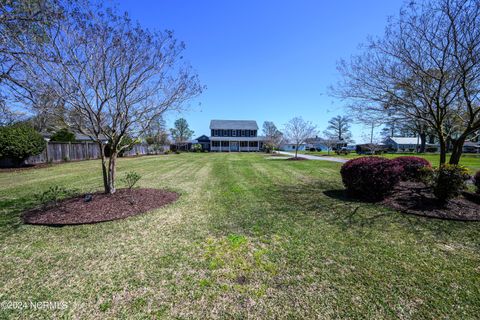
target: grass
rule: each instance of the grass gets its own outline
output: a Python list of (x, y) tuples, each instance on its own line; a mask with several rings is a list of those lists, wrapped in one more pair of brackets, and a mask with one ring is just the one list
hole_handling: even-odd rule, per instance
[[(463, 154), (461, 158), (460, 164), (466, 167), (473, 173), (480, 170), (480, 154)], [(380, 155), (389, 158), (395, 158), (401, 156), (417, 156), (422, 157), (426, 159), (431, 162), (433, 166), (438, 166), (439, 162), (439, 154), (434, 154), (430, 153), (424, 154), (402, 153), (387, 153), (387, 154)], [(351, 159), (361, 157), (366, 155), (360, 155), (354, 152), (352, 152), (347, 155), (338, 155), (333, 152), (328, 153), (324, 151), (317, 152), (311, 151), (304, 151), (300, 153), (306, 154), (322, 156), (327, 156), (343, 158), (347, 159)], [(447, 154), (447, 162), (449, 156)]]
[[(89, 192), (101, 188), (98, 161), (85, 161), (14, 173), (0, 173), (0, 248), (1, 318), (121, 318), (128, 319), (155, 318), (257, 318), (439, 318), (464, 319), (477, 317), (480, 312), (480, 224), (428, 219), (405, 215), (376, 205), (357, 202), (343, 198), (339, 172), (340, 164), (321, 161), (304, 161), (298, 162), (267, 160), (261, 154), (183, 154), (177, 155), (120, 159), (119, 176), (134, 170), (144, 177), (138, 182), (141, 187), (167, 188), (181, 193), (180, 200), (174, 204), (139, 216), (107, 223), (58, 228), (23, 225), (18, 217), (22, 211), (35, 205), (32, 195), (54, 184)], [(68, 308), (53, 310), (29, 307), (22, 310), (5, 307), (4, 301), (23, 302), (64, 301)]]

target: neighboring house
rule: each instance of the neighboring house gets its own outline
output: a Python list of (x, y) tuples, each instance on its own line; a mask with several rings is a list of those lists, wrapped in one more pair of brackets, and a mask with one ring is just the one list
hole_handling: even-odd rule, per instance
[[(87, 135), (79, 133), (75, 133), (75, 142), (97, 142), (95, 141), (94, 141)], [(50, 141), (50, 137), (54, 134), (52, 133), (41, 133), (44, 138), (46, 141)], [(100, 140), (106, 143), (108, 142), (108, 138), (103, 135), (101, 135)]]
[(314, 137), (316, 138), (312, 138), (306, 139), (306, 144), (307, 149), (314, 149), (318, 151), (325, 151), (329, 149), (334, 150), (338, 150), (344, 147), (347, 147), (347, 142), (343, 141), (344, 140), (332, 139), (334, 140), (330, 139), (329, 140), (318, 137)]
[(480, 143), (478, 142), (466, 141), (463, 146), (463, 152), (466, 153), (480, 153)]
[[(296, 148), (296, 144), (292, 143), (283, 143), (285, 144), (281, 144), (279, 149), (282, 151), (292, 151), (294, 152)], [(304, 143), (298, 146), (298, 151), (304, 151), (308, 150), (307, 145), (308, 144)]]
[(389, 148), (387, 145), (383, 144), (369, 143), (365, 143), (367, 144), (357, 144), (355, 148), (355, 150), (357, 154), (381, 154), (387, 152)]
[[(391, 150), (398, 152), (413, 152), (417, 150), (420, 146), (421, 142), (419, 137), (388, 137), (383, 143)], [(426, 143), (426, 148), (435, 148), (438, 146), (430, 143)]]
[(209, 151), (210, 149), (210, 138), (204, 134), (196, 139), (196, 143), (200, 144), (202, 146), (202, 150), (205, 151)]
[(258, 135), (258, 126), (255, 120), (211, 120), (210, 125), (211, 134), (210, 141), (210, 151), (227, 152), (243, 151), (247, 152), (258, 151), (262, 149), (265, 138)]

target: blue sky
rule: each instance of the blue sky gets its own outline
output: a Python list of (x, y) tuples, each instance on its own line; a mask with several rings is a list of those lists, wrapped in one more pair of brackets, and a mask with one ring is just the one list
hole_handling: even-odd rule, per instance
[[(177, 38), (185, 42), (187, 47), (185, 56), (196, 70), (207, 89), (201, 96), (190, 103), (189, 111), (182, 114), (171, 114), (166, 118), (169, 127), (177, 117), (185, 117), (197, 136), (210, 133), (208, 128), (210, 119), (255, 119), (260, 127), (265, 120), (273, 121), (280, 129), (291, 117), (300, 116), (314, 123), (321, 133), (326, 127), (328, 119), (336, 115), (346, 113), (342, 102), (328, 96), (328, 86), (337, 82), (336, 62), (341, 58), (347, 58), (358, 51), (358, 45), (368, 37), (382, 34), (388, 17), (397, 14), (403, 0), (334, 0), (330, 1), (312, 0), (206, 0), (200, 1), (188, 0), (120, 0), (119, 9), (129, 12), (132, 18), (138, 20), (146, 27), (160, 30), (169, 29), (174, 30)], [(356, 142), (362, 142), (368, 130), (361, 125), (354, 125), (352, 131)]]

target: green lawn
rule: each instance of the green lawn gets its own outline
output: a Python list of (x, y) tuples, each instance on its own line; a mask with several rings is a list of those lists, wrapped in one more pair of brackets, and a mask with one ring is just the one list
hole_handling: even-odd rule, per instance
[[(465, 166), (473, 173), (480, 170), (480, 154), (463, 154), (461, 158), (460, 164)], [(439, 162), (439, 154), (424, 154), (402, 153), (391, 153), (381, 155), (388, 158), (395, 158), (401, 156), (417, 156), (422, 157), (426, 159), (431, 162), (433, 166), (438, 166)], [(357, 153), (353, 152), (347, 155), (338, 155), (333, 152), (328, 153), (323, 151), (320, 152), (304, 151), (300, 153), (306, 154), (322, 156), (330, 156), (343, 158), (348, 159), (356, 158), (361, 157), (366, 155), (358, 155)], [(448, 161), (449, 154), (447, 158)]]
[[(268, 160), (262, 154), (188, 154), (122, 159), (119, 163), (119, 176), (130, 169), (142, 174), (141, 187), (167, 188), (182, 193), (179, 201), (173, 205), (129, 219), (92, 225), (55, 228), (23, 225), (19, 218), (20, 212), (34, 205), (33, 195), (55, 184), (89, 191), (101, 189), (99, 161), (90, 161), (64, 164), (42, 169), (0, 174), (0, 248), (1, 318), (86, 318), (109, 319), (174, 318), (178, 319), (243, 318), (375, 318), (460, 319), (477, 318), (480, 312), (480, 224), (437, 220), (405, 215), (376, 205), (350, 201), (342, 197), (339, 172), (340, 164), (321, 161), (300, 161)], [(5, 301), (22, 302), (64, 301), (68, 307), (64, 310), (36, 310), (31, 307), (21, 310), (5, 308)]]

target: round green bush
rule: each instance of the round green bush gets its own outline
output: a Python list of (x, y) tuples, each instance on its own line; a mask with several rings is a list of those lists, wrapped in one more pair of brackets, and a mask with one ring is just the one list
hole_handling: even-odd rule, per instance
[(10, 159), (15, 165), (19, 165), (23, 161), (30, 156), (39, 154), (46, 148), (46, 142), (42, 136), (34, 128), (27, 124), (23, 123), (19, 123), (13, 125), (0, 127), (0, 159)]
[(480, 171), (479, 171), (475, 174), (474, 179), (474, 183), (476, 187), (476, 193), (479, 193), (480, 195)]
[(436, 169), (435, 172), (433, 190), (435, 197), (441, 202), (445, 202), (460, 195), (461, 191), (465, 189), (465, 183), (470, 177), (466, 168), (462, 166), (456, 165), (445, 164)]

